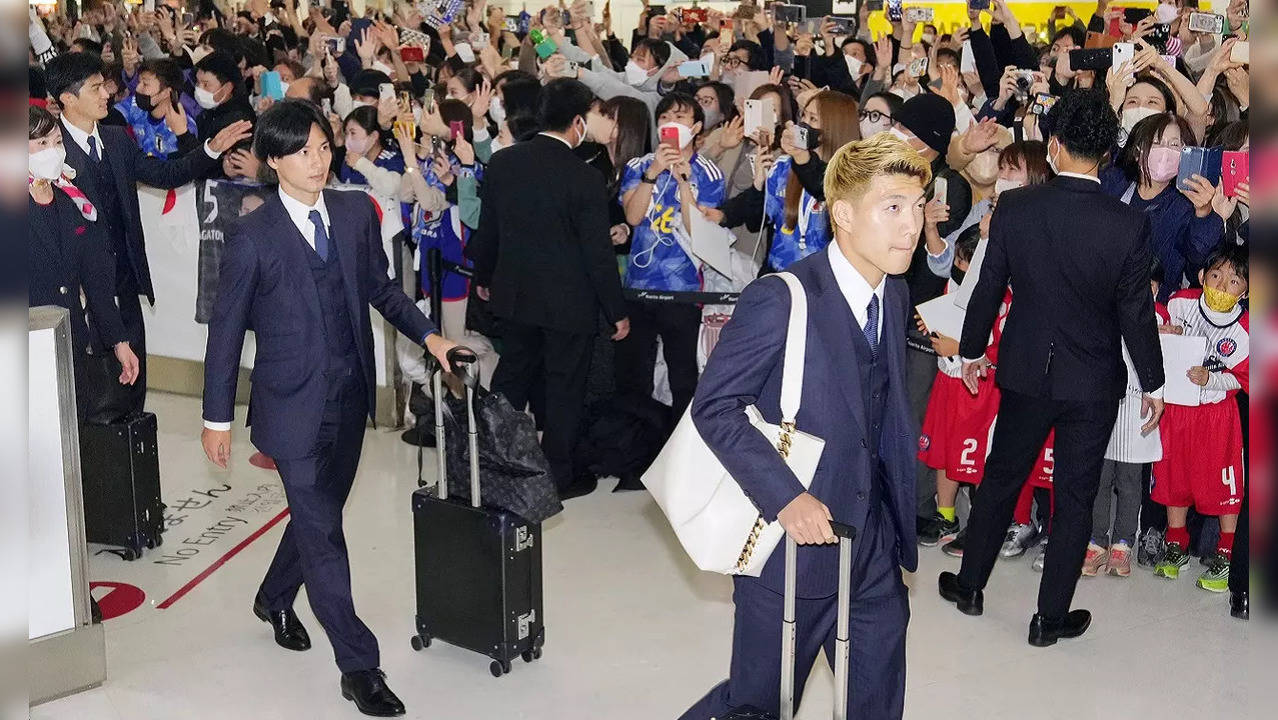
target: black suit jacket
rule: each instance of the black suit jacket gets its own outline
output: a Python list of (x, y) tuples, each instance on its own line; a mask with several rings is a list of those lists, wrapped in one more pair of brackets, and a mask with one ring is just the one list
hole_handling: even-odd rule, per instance
[(1080, 178), (1059, 177), (1049, 183), (1006, 192), (1000, 196), (978, 282), (968, 306), (960, 348), (963, 358), (982, 357), (1007, 286), (1011, 284), (1013, 300), (999, 349), (998, 385), (1022, 394), (1060, 400), (1093, 401), (1120, 396), (1127, 387), (1121, 340), (1125, 341), (1144, 390), (1151, 391), (1163, 386), (1164, 375), (1150, 283), (1151, 255), (1149, 248), (1150, 227), (1146, 215), (1102, 193), (1099, 183)]
[[(115, 263), (108, 249), (107, 240), (100, 226), (84, 217), (70, 198), (62, 191), (55, 188), (52, 207), (36, 208), (33, 199), (30, 216), (32, 225), (28, 233), (28, 278), (29, 306), (54, 305), (68, 308), (73, 347), (77, 353), (92, 353), (105, 350), (126, 339), (122, 322), (115, 300)], [(87, 312), (81, 301), (82, 289), (87, 303)]]
[(494, 154), (482, 187), (482, 208), (479, 226), (467, 245), (466, 254), (474, 261), (479, 284), (490, 288), (492, 309), (496, 316), (523, 324), (576, 333), (592, 334), (597, 330), (600, 307), (610, 324), (626, 317), (617, 264), (609, 235), (609, 201), (605, 177), (577, 157), (560, 139), (539, 135)]
[[(181, 157), (166, 159), (148, 156), (124, 129), (98, 123), (98, 131), (105, 155), (112, 165), (115, 191), (120, 200), (120, 213), (129, 263), (140, 290), (153, 305), (155, 297), (146, 254), (136, 186), (139, 182), (162, 189), (177, 188), (203, 175), (220, 161), (207, 156), (202, 144)], [(71, 138), (63, 122), (63, 131), (66, 161), (77, 173), (74, 182), (96, 206), (102, 202), (104, 189), (98, 188), (90, 164), (95, 162)]]
[[(250, 400), (253, 444), (264, 453), (277, 458), (300, 458), (312, 450), (321, 424), (328, 383), (324, 372), (328, 361), (319, 296), (307, 256), (308, 249), (277, 193), (270, 193), (262, 207), (243, 217), (229, 236), (223, 251), (218, 293), (209, 325), (204, 371), (203, 418), (212, 422), (231, 422), (245, 331), (252, 328), (257, 336)], [(362, 192), (325, 190), (323, 195), (331, 226), (331, 245), (339, 258), (359, 358), (364, 378), (370, 417), (374, 412), (376, 382), (369, 306), (373, 307), (398, 330), (419, 344), (435, 327), (387, 274), (388, 260), (382, 247), (379, 220), (371, 200)]]

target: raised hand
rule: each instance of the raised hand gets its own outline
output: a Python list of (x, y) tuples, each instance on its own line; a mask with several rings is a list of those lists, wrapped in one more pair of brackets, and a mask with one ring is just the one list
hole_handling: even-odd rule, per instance
[(229, 125), (208, 141), (209, 149), (219, 154), (228, 150), (244, 140), (252, 137), (253, 129), (252, 123), (246, 120), (240, 120)]

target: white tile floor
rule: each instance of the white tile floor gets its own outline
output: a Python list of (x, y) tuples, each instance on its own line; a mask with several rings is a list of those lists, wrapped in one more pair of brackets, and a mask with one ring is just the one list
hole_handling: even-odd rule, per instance
[[(485, 658), (439, 644), (420, 654), (409, 649), (414, 610), (409, 494), (415, 487), (413, 453), (395, 434), (370, 430), (346, 519), (357, 607), (381, 642), (384, 669), (412, 718), (580, 720), (645, 720), (674, 718), (727, 673), (732, 610), (729, 579), (697, 572), (683, 556), (658, 510), (645, 493), (609, 494), (607, 485), (591, 496), (569, 502), (564, 513), (546, 524), (544, 541), (547, 642), (545, 658), (499, 680), (489, 675)], [(1172, 585), (1138, 569), (1129, 580), (1098, 578), (1081, 581), (1076, 606), (1093, 609), (1096, 619), (1085, 638), (1040, 651), (1024, 643), (1038, 581), (1028, 558), (999, 564), (988, 592), (984, 618), (963, 617), (936, 597), (935, 576), (958, 561), (926, 549), (913, 585), (906, 718), (1110, 720), (1142, 717), (1249, 718), (1249, 683), (1237, 669), (1250, 628), (1228, 616), (1226, 599), (1193, 588), (1193, 575)], [(282, 523), (264, 535), (166, 611), (145, 607), (107, 624), (108, 676), (106, 686), (31, 709), (37, 720), (351, 719), (360, 716), (340, 697), (330, 647), (304, 601), (296, 607), (316, 646), (307, 653), (290, 653), (274, 646), (268, 628), (249, 613), (252, 596), (280, 535)], [(166, 477), (202, 478), (216, 485), (228, 476), (214, 472), (198, 450), (199, 404), (194, 399), (152, 395), (151, 407), (160, 416), (162, 467)], [(828, 718), (832, 675), (819, 660), (800, 719)], [(268, 474), (247, 464), (247, 434), (238, 430), (231, 484), (259, 483)], [(147, 572), (137, 562), (120, 572)]]

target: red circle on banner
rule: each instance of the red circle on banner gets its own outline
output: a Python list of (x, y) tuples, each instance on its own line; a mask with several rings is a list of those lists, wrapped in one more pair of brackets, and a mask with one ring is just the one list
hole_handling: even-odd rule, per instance
[(107, 593), (98, 597), (98, 604), (104, 621), (124, 615), (138, 608), (145, 600), (146, 595), (144, 591), (133, 585), (115, 582), (90, 582), (90, 592), (98, 588), (110, 588)]

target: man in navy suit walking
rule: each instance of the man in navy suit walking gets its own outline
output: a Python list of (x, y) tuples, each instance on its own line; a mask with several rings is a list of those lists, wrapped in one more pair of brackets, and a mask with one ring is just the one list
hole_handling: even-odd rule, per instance
[[(839, 562), (830, 520), (835, 519), (858, 528), (851, 580), (850, 659), (847, 717), (884, 719), (903, 717), (905, 679), (905, 635), (910, 607), (900, 568), (916, 568), (915, 465), (916, 435), (905, 389), (905, 335), (909, 310), (906, 283), (895, 276), (907, 270), (923, 223), (924, 189), (932, 178), (928, 162), (901, 141), (886, 134), (844, 145), (829, 163), (824, 181), (835, 243), (789, 267), (807, 292), (809, 312), (803, 390), (796, 428), (826, 441), (811, 488), (807, 492), (762, 434), (753, 429), (743, 409), (753, 403), (770, 423), (779, 422), (782, 363), (790, 301), (784, 282), (763, 277), (746, 288), (710, 359), (691, 408), (698, 432), (768, 521), (777, 520), (799, 545), (797, 570), (795, 698), (799, 698), (813, 663), (822, 648), (833, 665)], [(759, 578), (735, 578), (735, 624), (730, 677), (683, 715), (684, 720), (708, 720), (744, 706), (779, 714), (784, 552), (774, 552)]]
[(253, 328), (257, 343), (250, 398), (252, 444), (276, 461), (286, 492), (291, 518), (253, 605), (256, 616), (273, 625), (276, 642), (289, 650), (308, 650), (310, 640), (291, 607), (303, 583), (313, 610), (330, 639), (342, 675), (341, 690), (365, 715), (384, 716), (403, 715), (405, 707), (383, 681), (376, 638), (356, 615), (352, 600), (348, 557), (342, 529), (342, 510), (356, 473), (367, 418), (374, 408), (375, 380), (369, 306), (376, 308), (400, 332), (423, 343), (446, 368), (448, 351), (453, 347), (388, 276), (376, 212), (366, 194), (325, 190), (330, 168), (332, 136), (330, 126), (316, 106), (304, 101), (285, 100), (260, 117), (254, 140), (255, 156), (277, 174), (280, 188), (257, 210), (244, 218), (225, 245), (218, 294), (210, 322), (205, 367), (203, 448), (211, 461), (224, 469), (229, 459), (236, 383), (245, 331)]

